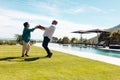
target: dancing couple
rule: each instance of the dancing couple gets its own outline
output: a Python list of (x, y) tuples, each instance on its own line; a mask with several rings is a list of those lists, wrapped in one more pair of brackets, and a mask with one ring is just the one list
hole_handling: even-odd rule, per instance
[(53, 54), (48, 47), (48, 44), (52, 38), (53, 35), (55, 30), (55, 26), (56, 26), (58, 22), (55, 20), (53, 20), (50, 26), (51, 27), (47, 27), (49, 28), (39, 25), (38, 25), (31, 29), (29, 28), (30, 26), (31, 25), (27, 22), (26, 21), (23, 25), (24, 27), (22, 37), (23, 42), (22, 53), (22, 57), (27, 56), (28, 57), (29, 56), (28, 53), (30, 49), (30, 45), (31, 31), (32, 33), (35, 29), (39, 29), (44, 30), (44, 32), (43, 37), (44, 37), (42, 45), (45, 50), (47, 53), (47, 55), (45, 57), (51, 58)]

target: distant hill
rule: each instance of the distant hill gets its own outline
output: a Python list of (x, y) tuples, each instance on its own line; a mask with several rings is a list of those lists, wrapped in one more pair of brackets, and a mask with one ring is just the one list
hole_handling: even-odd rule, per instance
[(106, 29), (111, 32), (112, 32), (116, 31), (120, 29), (120, 24), (116, 26), (115, 26), (112, 28)]
[[(120, 30), (120, 24), (111, 28), (105, 30), (112, 32), (119, 30)], [(93, 40), (96, 44), (97, 42), (97, 36), (92, 38), (89, 40)]]

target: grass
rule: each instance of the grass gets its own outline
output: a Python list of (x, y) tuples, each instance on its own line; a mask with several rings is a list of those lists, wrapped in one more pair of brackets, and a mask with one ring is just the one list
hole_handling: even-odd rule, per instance
[(0, 80), (120, 80), (120, 66), (117, 66), (101, 62), (88, 59), (75, 56), (63, 53), (62, 52), (52, 51), (54, 54), (52, 58), (45, 58), (44, 56), (46, 55), (44, 49), (38, 47), (32, 46), (30, 52), (30, 57), (27, 57), (21, 58), (21, 46), (0, 46)]

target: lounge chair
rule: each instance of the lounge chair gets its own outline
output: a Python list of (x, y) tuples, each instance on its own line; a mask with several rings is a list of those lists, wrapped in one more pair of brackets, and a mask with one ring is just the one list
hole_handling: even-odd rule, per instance
[(112, 49), (120, 49), (120, 45), (109, 45), (109, 48)]

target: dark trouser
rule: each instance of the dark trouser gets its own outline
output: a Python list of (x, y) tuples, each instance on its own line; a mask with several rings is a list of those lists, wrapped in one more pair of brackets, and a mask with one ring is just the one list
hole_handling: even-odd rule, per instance
[(44, 37), (44, 39), (42, 45), (46, 51), (48, 55), (48, 57), (51, 53), (48, 47), (48, 42), (49, 44), (50, 40), (48, 37)]

